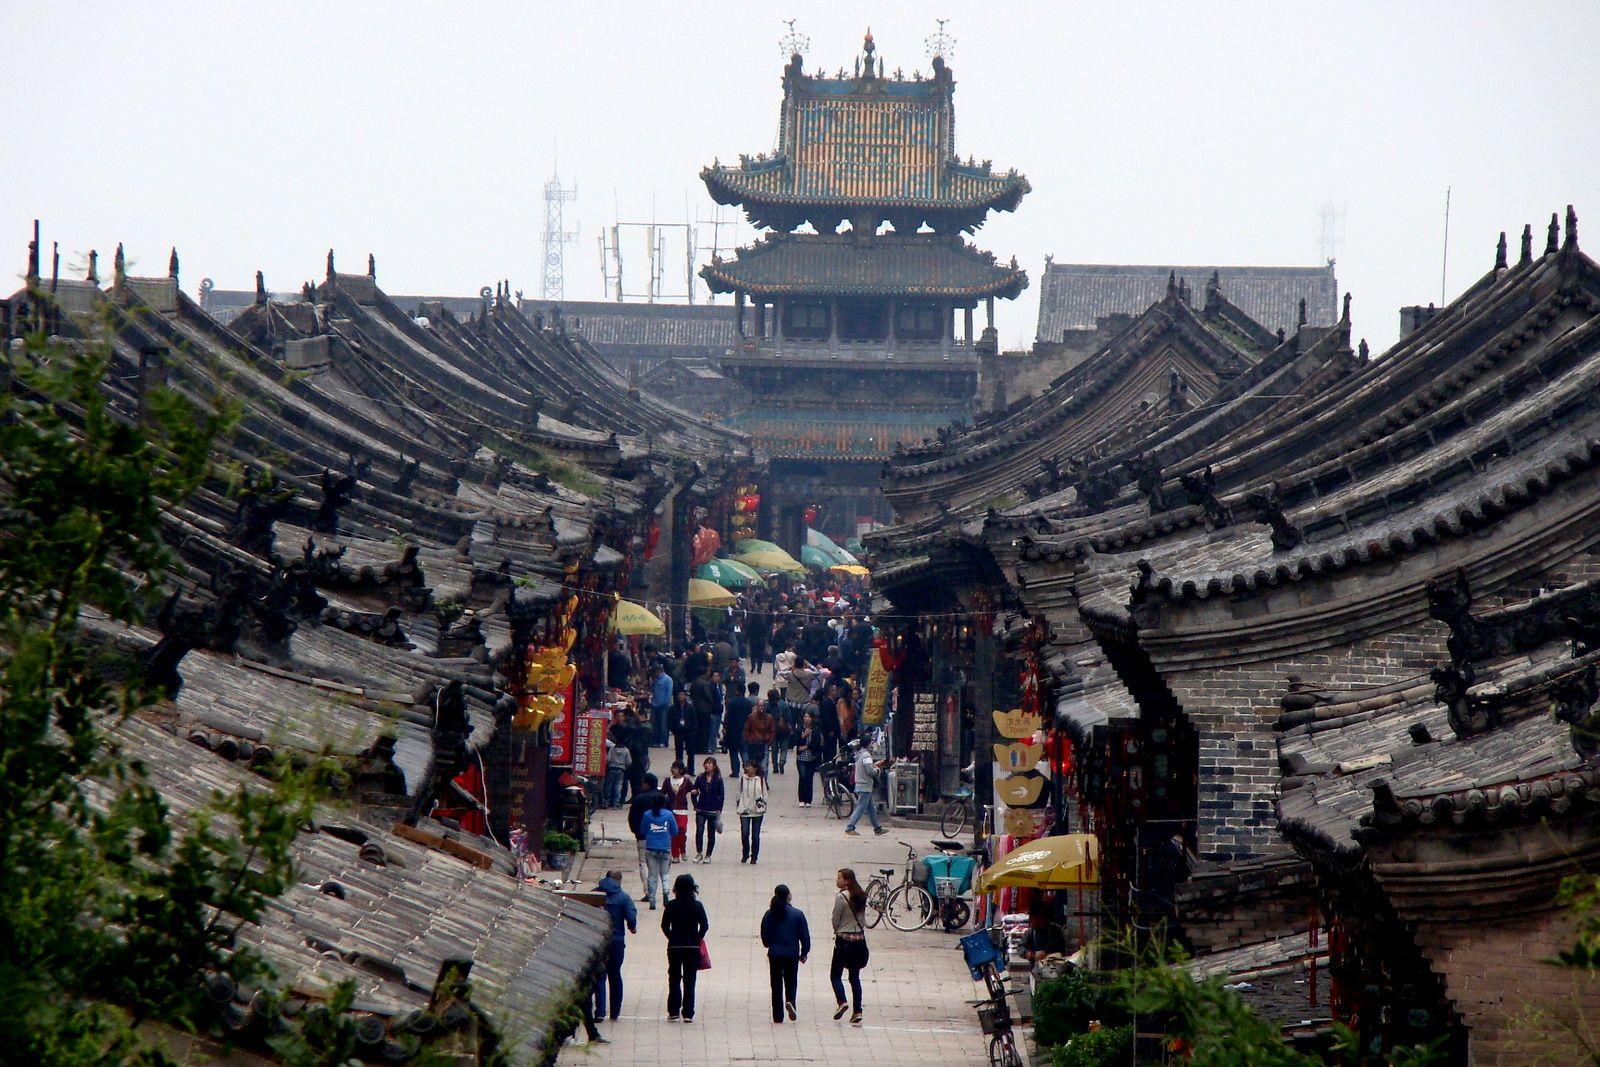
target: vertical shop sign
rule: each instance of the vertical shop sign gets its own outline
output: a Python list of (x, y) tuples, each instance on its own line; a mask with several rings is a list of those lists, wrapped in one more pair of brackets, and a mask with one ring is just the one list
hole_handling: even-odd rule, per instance
[(606, 740), (609, 723), (609, 716), (597, 714), (583, 714), (575, 717), (573, 770), (577, 773), (588, 776), (603, 776), (605, 772)]
[(560, 713), (551, 723), (551, 742), (549, 752), (549, 761), (551, 766), (569, 766), (573, 763), (574, 751), (575, 716), (575, 683), (567, 686), (563, 694), (563, 703)]
[(862, 712), (862, 721), (865, 726), (881, 726), (885, 721), (887, 712), (888, 692), (888, 672), (882, 660), (881, 649), (874, 648), (870, 660), (868, 676)]

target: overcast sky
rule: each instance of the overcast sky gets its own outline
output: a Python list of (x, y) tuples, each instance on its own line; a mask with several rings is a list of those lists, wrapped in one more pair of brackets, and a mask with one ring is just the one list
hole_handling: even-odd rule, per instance
[[(10, 127), (0, 185), (0, 223), (19, 277), (32, 217), (73, 268), (124, 241), (136, 272), (164, 273), (169, 244), (178, 246), (189, 293), (207, 276), (224, 288), (248, 288), (258, 267), (275, 290), (320, 276), (328, 246), (354, 272), (375, 252), (380, 284), (390, 292), (465, 295), (503, 276), (532, 297), (540, 291), (544, 185), (556, 164), (579, 195), (567, 218), (581, 233), (565, 254), (568, 298), (602, 296), (597, 235), (614, 220), (686, 222), (714, 215), (697, 174), (703, 164), (773, 147), (786, 16), (810, 39), (807, 69), (850, 67), (869, 23), (887, 69), (928, 70), (925, 40), (944, 15), (955, 38), (959, 151), (1025, 172), (1034, 188), (1015, 214), (994, 214), (975, 240), (1004, 259), (1015, 253), (1036, 281), (1047, 252), (1064, 262), (1315, 265), (1322, 255), (1324, 205), (1335, 210), (1339, 286), (1354, 293), (1355, 330), (1381, 348), (1394, 341), (1399, 305), (1439, 299), (1445, 189), (1453, 186), (1447, 290), (1452, 295), (1490, 268), (1497, 233), (1534, 221), (1540, 249), (1549, 213), (1575, 202), (1589, 248), (1600, 249), (1600, 3), (1555, 3), (1079, 4), (628, 4), (212, 3), (11, 4), (0, 84)], [(1000, 313), (1003, 344), (1032, 341), (1038, 283)], [(643, 257), (629, 254), (633, 289)]]

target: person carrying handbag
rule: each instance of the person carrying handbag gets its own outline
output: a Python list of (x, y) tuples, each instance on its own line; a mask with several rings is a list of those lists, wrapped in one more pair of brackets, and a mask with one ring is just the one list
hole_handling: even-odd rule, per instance
[(672, 899), (666, 903), (660, 926), (667, 939), (668, 973), (669, 988), (667, 1005), (669, 1021), (677, 1021), (681, 1017), (684, 1023), (692, 1023), (695, 1012), (695, 992), (698, 972), (701, 968), (704, 938), (709, 929), (709, 921), (703, 905), (697, 898), (697, 887), (692, 877), (683, 873), (675, 879)]
[(741, 863), (747, 862), (754, 865), (759, 859), (761, 825), (768, 806), (768, 788), (759, 766), (752, 760), (747, 760), (740, 780), (736, 808), (740, 821), (742, 855)]

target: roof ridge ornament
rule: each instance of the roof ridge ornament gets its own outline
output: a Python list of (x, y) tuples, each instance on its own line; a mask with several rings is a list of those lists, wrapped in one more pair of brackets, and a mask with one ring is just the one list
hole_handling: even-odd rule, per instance
[(1508, 266), (1508, 250), (1507, 235), (1505, 231), (1501, 231), (1499, 235), (1494, 266), (1494, 270), (1505, 270)]
[(780, 48), (785, 59), (793, 61), (810, 51), (810, 38), (796, 30), (796, 18), (782, 20), (788, 31), (780, 40)]
[(1560, 227), (1557, 213), (1553, 211), (1547, 231), (1547, 241), (1544, 255), (1552, 255), (1559, 251), (1559, 243)]
[(264, 306), (268, 301), (268, 297), (264, 279), (263, 271), (257, 270), (255, 273), (255, 297), (254, 301), (257, 306)]
[(1569, 204), (1566, 208), (1565, 221), (1565, 232), (1564, 249), (1573, 252), (1578, 250), (1577, 216), (1573, 205)]
[(1533, 237), (1531, 224), (1525, 224), (1521, 239), (1519, 266), (1525, 265), (1532, 262), (1532, 243)]
[(33, 222), (33, 236), (28, 245), (28, 254), (25, 278), (29, 283), (37, 284), (40, 276), (40, 222), (36, 218)]
[[(98, 285), (99, 280), (98, 273), (98, 255), (97, 250), (91, 249), (89, 253), (86, 280), (92, 284)], [(122, 245), (118, 244), (118, 262), (120, 266)]]
[(174, 280), (178, 280), (180, 267), (179, 262), (179, 257), (174, 245), (169, 253), (169, 277)]
[(955, 42), (955, 38), (946, 29), (950, 18), (935, 18), (937, 29), (925, 39), (926, 53), (930, 59), (937, 60), (941, 66), (953, 57)]

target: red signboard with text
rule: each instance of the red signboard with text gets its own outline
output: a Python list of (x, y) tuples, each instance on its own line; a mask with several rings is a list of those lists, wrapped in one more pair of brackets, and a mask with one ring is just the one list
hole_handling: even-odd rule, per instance
[(584, 714), (576, 716), (574, 734), (573, 759), (573, 769), (575, 773), (588, 776), (603, 776), (605, 772), (606, 748), (605, 744), (609, 723), (608, 716), (601, 714)]
[(568, 685), (563, 695), (564, 701), (561, 714), (550, 724), (551, 738), (549, 753), (549, 762), (551, 766), (567, 766), (572, 765), (574, 754), (575, 710), (575, 683)]

